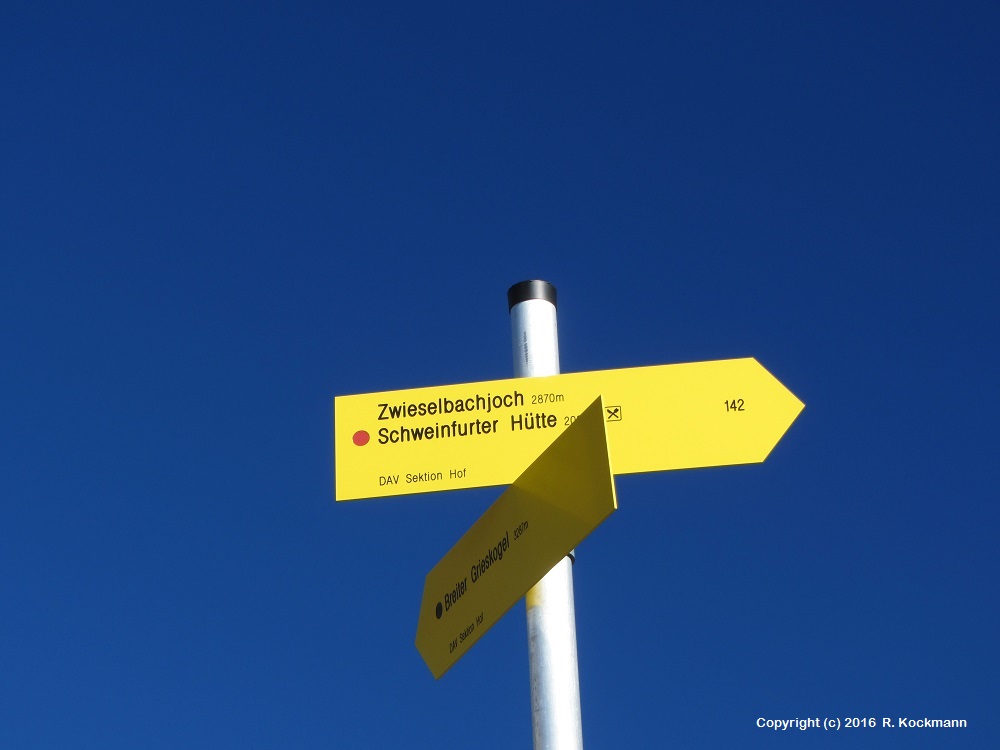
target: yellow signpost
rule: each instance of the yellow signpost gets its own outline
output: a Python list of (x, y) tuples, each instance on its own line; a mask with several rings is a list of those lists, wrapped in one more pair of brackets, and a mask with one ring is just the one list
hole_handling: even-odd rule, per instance
[(599, 397), (527, 468), (426, 576), (415, 644), (436, 679), (440, 677), (549, 570), (617, 508), (606, 430), (606, 408)]
[(573, 423), (598, 393), (604, 397), (603, 418), (615, 474), (762, 462), (805, 406), (753, 358), (562, 374), (539, 378), (523, 378), (335, 397), (334, 438), (337, 501), (510, 484), (561, 433)]

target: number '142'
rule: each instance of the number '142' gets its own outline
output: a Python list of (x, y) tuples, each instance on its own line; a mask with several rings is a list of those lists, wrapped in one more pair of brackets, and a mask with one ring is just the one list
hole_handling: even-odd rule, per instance
[(726, 412), (734, 411), (738, 411), (740, 412), (745, 411), (744, 406), (744, 399), (740, 398), (741, 399), (726, 400), (725, 402)]

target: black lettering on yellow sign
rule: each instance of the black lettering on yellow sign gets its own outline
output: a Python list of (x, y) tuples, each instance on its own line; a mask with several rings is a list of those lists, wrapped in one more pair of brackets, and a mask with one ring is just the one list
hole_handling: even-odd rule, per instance
[(540, 412), (536, 413), (526, 413), (522, 415), (515, 416), (511, 415), (511, 430), (528, 430), (550, 428), (554, 427), (558, 424), (558, 419), (555, 415)]
[(496, 433), (499, 420), (482, 420), (478, 419), (473, 422), (464, 422), (460, 423), (456, 420), (449, 424), (436, 423), (432, 426), (412, 427), (401, 427), (397, 429), (379, 428), (378, 442), (383, 445), (392, 444), (458, 437), (466, 437), (474, 435), (484, 435)]
[(501, 561), (504, 553), (510, 548), (509, 533), (505, 532), (504, 537), (498, 541), (498, 543), (488, 550), (484, 556), (476, 563), (471, 568), (471, 574), (472, 582), (475, 583), (482, 578), (489, 569)]
[(453, 399), (442, 397), (435, 400), (411, 403), (403, 402), (396, 404), (380, 403), (376, 406), (379, 410), (377, 419), (382, 421), (423, 416), (481, 411), (489, 413), (496, 409), (520, 407), (524, 405), (524, 395), (518, 391), (502, 394), (477, 394), (473, 397)]

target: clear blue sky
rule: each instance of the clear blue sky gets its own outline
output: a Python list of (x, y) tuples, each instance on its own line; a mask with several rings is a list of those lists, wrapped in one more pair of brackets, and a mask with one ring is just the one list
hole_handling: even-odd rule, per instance
[[(503, 378), (512, 375), (506, 287), (527, 277), (557, 285), (564, 372), (754, 356), (807, 405), (765, 464), (618, 478), (619, 510), (580, 547), (575, 576), (585, 746), (590, 747), (997, 747), (998, 688), (998, 314), (1000, 223), (1000, 7), (995, 3), (449, 3), (13, 3), (0, 9), (0, 748), (509, 748), (531, 746), (525, 615), (520, 603), (442, 680), (434, 681), (413, 645), (424, 575), (500, 492), (493, 489), (334, 504), (331, 407), (334, 395)], [(810, 717), (966, 718), (967, 730), (856, 730), (838, 739), (814, 730), (775, 737), (756, 720)]]

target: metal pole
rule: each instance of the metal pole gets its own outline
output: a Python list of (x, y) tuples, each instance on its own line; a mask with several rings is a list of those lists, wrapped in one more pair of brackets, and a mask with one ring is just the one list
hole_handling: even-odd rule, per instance
[[(551, 569), (525, 596), (528, 634), (533, 736), (535, 750), (582, 750), (582, 729), (577, 652), (571, 552)], [(507, 291), (512, 327), (514, 371), (516, 377), (535, 377), (559, 374), (559, 360), (556, 315), (556, 288), (547, 281), (531, 280), (517, 283)]]

